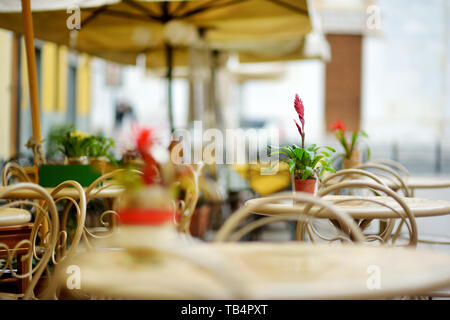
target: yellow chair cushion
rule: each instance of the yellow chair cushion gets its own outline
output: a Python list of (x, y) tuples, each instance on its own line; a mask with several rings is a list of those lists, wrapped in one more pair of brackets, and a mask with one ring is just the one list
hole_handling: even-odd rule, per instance
[(284, 163), (279, 163), (279, 167), (271, 169), (269, 165), (253, 164), (250, 165), (246, 164), (238, 164), (230, 166), (240, 174), (242, 178), (246, 179), (249, 183), (252, 190), (263, 196), (265, 196), (280, 191), (289, 187), (291, 183), (291, 177), (288, 165)]
[(23, 209), (15, 208), (0, 208), (0, 227), (10, 226), (23, 224), (29, 222), (31, 219), (31, 215), (29, 211)]

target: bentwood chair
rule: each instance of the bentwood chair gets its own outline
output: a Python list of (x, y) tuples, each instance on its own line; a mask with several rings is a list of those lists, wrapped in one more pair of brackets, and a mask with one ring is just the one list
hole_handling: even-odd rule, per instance
[[(341, 204), (350, 206), (355, 203), (359, 205), (363, 204), (367, 206), (374, 207), (386, 208), (390, 210), (395, 218), (385, 219), (378, 219), (386, 224), (380, 224), (380, 229), (378, 234), (370, 234), (366, 235), (366, 239), (370, 241), (379, 241), (384, 244), (390, 242), (393, 246), (399, 237), (404, 226), (407, 230), (407, 238), (409, 246), (417, 246), (418, 235), (416, 222), (414, 216), (405, 202), (400, 195), (383, 185), (378, 183), (358, 180), (353, 181), (346, 181), (329, 186), (319, 192), (318, 196), (323, 197), (331, 194), (339, 194), (331, 200), (337, 204)], [(377, 196), (367, 196), (349, 195), (346, 191), (344, 196), (340, 197), (339, 192), (351, 189), (369, 190)], [(356, 221), (361, 230), (365, 231), (373, 219), (361, 219)], [(398, 224), (396, 220), (401, 220)]]
[[(345, 170), (340, 170), (323, 178), (319, 177), (318, 182), (319, 184), (318, 189), (321, 190), (333, 184), (351, 180), (359, 180), (363, 179), (377, 183), (387, 187), (381, 178), (370, 172), (365, 170), (357, 169), (343, 169)], [(350, 193), (353, 190), (349, 190)]]
[(391, 184), (390, 189), (401, 190), (405, 197), (412, 197), (413, 193), (411, 189), (407, 186), (404, 180), (401, 175), (392, 169), (385, 165), (373, 163), (368, 163), (357, 166), (355, 169), (359, 169), (372, 172), (376, 175), (381, 178), (386, 179), (387, 182), (384, 184), (388, 185)]
[[(75, 181), (66, 181), (51, 190), (51, 195), (55, 202), (57, 204), (65, 200), (66, 202), (65, 206), (62, 212), (60, 223), (61, 223), (60, 228), (57, 247), (55, 253), (57, 255), (52, 257), (54, 263), (68, 254), (70, 255), (74, 253), (77, 248), (80, 241), (82, 231), (85, 223), (86, 209), (86, 197), (83, 189), (79, 183)], [(28, 182), (32, 183), (31, 179), (23, 168), (14, 162), (7, 162), (2, 171), (2, 185), (5, 186), (20, 182)], [(74, 234), (74, 238), (70, 240), (70, 247), (69, 252), (65, 252), (68, 243), (68, 233), (66, 228), (72, 205), (74, 205), (76, 213), (76, 228)], [(72, 197), (65, 195), (63, 189), (66, 188), (73, 188), (75, 191), (74, 197)]]
[(199, 179), (201, 175), (204, 166), (202, 162), (194, 168), (193, 166), (186, 164), (181, 165), (178, 167), (180, 174), (177, 179), (180, 187), (184, 194), (184, 199), (177, 201), (177, 207), (179, 214), (179, 219), (177, 227), (178, 231), (185, 233), (190, 235), (190, 228), (192, 217), (195, 211), (198, 201), (200, 192), (199, 185)]
[[(267, 224), (280, 221), (297, 221), (297, 240), (304, 241), (306, 232), (311, 242), (319, 240), (331, 242), (335, 241), (364, 242), (365, 238), (354, 221), (341, 209), (334, 205), (321, 199), (305, 193), (298, 193), (285, 192), (259, 199), (258, 202), (247, 205), (234, 212), (225, 222), (216, 235), (215, 241), (237, 241), (250, 232)], [(286, 200), (292, 200), (296, 202), (296, 205), (304, 205), (304, 209), (302, 213), (288, 214), (279, 214), (266, 216), (249, 224), (245, 224), (241, 226), (245, 219), (251, 215), (258, 212), (259, 206)], [(335, 234), (331, 235), (324, 235), (318, 232), (313, 224), (315, 216), (321, 210), (325, 210), (340, 224), (341, 228), (335, 228)]]
[[(112, 197), (102, 197), (106, 210), (101, 213), (99, 217), (99, 221), (100, 227), (90, 227), (84, 226), (84, 230), (82, 234), (84, 244), (88, 250), (92, 249), (91, 241), (95, 239), (101, 240), (109, 238), (116, 230), (116, 224), (117, 208), (120, 197), (119, 189), (123, 188), (116, 178), (127, 170), (125, 169), (118, 169), (111, 172), (104, 174), (91, 183), (91, 185), (85, 189), (86, 199), (86, 205), (90, 203), (93, 199), (100, 196), (101, 193), (114, 191), (118, 194)], [(142, 173), (137, 170), (132, 170), (133, 174), (141, 175)]]
[(400, 163), (396, 161), (388, 159), (379, 159), (375, 160), (371, 160), (370, 162), (367, 163), (374, 164), (380, 164), (389, 167), (397, 172), (403, 177), (409, 177), (410, 175), (410, 173), (407, 168)]
[[(60, 221), (57, 245), (55, 249), (55, 254), (52, 258), (52, 263), (57, 264), (62, 260), (73, 255), (77, 250), (85, 227), (86, 213), (86, 195), (81, 185), (75, 181), (69, 180), (60, 184), (52, 190), (51, 195), (56, 205), (65, 201), (64, 206), (60, 214)], [(67, 188), (74, 189), (73, 195), (69, 196), (63, 192)], [(73, 226), (68, 226), (69, 221), (75, 221), (76, 225), (73, 229)], [(71, 219), (70, 215), (74, 213), (75, 215), (75, 219)]]
[(30, 178), (23, 168), (16, 163), (14, 162), (7, 162), (4, 166), (2, 172), (2, 185), (5, 186), (9, 185), (13, 183), (22, 182), (32, 182)]
[[(35, 289), (44, 272), (48, 271), (48, 264), (54, 253), (58, 239), (59, 219), (55, 203), (51, 195), (43, 188), (37, 184), (29, 183), (18, 183), (8, 187), (0, 193), (0, 199), (8, 198), (14, 192), (34, 192), (40, 201), (20, 200), (13, 200), (0, 207), (0, 223), (3, 228), (15, 228), (18, 230), (26, 230), (29, 226), (31, 229), (29, 233), (18, 233), (13, 237), (6, 237), (0, 238), (0, 257), (3, 263), (0, 269), (0, 279), (3, 277), (11, 280), (18, 279), (23, 280), (25, 284), (23, 291), (18, 294), (6, 293), (0, 293), (0, 298), (11, 299), (32, 299), (36, 297), (35, 293)], [(18, 270), (13, 266), (16, 260)]]

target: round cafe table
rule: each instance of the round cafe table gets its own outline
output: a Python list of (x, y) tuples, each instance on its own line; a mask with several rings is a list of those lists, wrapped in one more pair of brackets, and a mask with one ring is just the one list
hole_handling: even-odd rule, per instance
[[(450, 188), (450, 178), (446, 177), (420, 176), (407, 176), (402, 178), (405, 183), (406, 187), (413, 192), (418, 189), (435, 189)], [(395, 191), (401, 188), (400, 184), (396, 181), (384, 177), (380, 177), (381, 181), (386, 184), (386, 186), (394, 190)], [(331, 185), (342, 180), (338, 178), (328, 181), (327, 185)], [(362, 178), (361, 178), (351, 180), (356, 181), (360, 180), (366, 181), (370, 181), (370, 179)]]
[[(372, 202), (365, 201), (363, 199), (374, 200), (390, 206), (395, 209), (402, 209), (393, 198), (384, 196), (368, 196), (338, 195), (328, 195), (321, 198), (334, 203), (355, 219), (379, 219), (400, 218), (391, 209), (384, 207)], [(415, 198), (403, 197), (403, 199), (410, 209), (412, 213), (416, 218), (423, 217), (436, 216), (450, 214), (450, 201), (442, 200), (433, 200), (421, 198)], [(257, 214), (267, 214), (271, 215), (275, 214), (298, 213), (303, 213), (304, 205), (300, 204), (295, 204), (291, 201), (280, 203), (262, 204), (257, 209)], [(315, 213), (316, 218), (323, 218), (327, 219), (334, 218), (325, 210), (321, 210), (317, 213), (317, 208), (312, 207), (310, 212)], [(245, 205), (253, 205), (258, 204), (264, 198), (257, 198), (246, 201)]]
[[(446, 188), (450, 188), (450, 178), (446, 178), (426, 176), (410, 176), (406, 177), (402, 177), (407, 187), (411, 189), (429, 189)], [(399, 186), (391, 181), (387, 179), (385, 179), (388, 187), (399, 188)]]
[[(198, 244), (183, 247), (181, 256), (163, 250), (155, 255), (155, 251), (142, 249), (133, 253), (127, 250), (94, 251), (80, 254), (73, 257), (69, 264), (78, 266), (81, 271), (80, 288), (77, 292), (100, 298), (145, 299), (367, 299), (392, 298), (407, 295), (421, 295), (450, 285), (450, 256), (430, 251), (390, 247), (335, 245), (325, 245), (287, 242), (283, 243), (272, 243), (228, 243)], [(70, 275), (60, 270), (57, 274), (58, 283), (62, 286), (66, 286)]]

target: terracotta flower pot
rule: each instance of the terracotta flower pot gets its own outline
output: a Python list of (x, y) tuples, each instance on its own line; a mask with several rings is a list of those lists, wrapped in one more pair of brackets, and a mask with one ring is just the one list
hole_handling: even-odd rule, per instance
[(313, 194), (315, 193), (316, 180), (315, 178), (311, 178), (309, 179), (302, 180), (298, 179), (294, 179), (295, 191), (298, 192), (303, 192)]
[(343, 163), (344, 170), (345, 169), (349, 169), (354, 168), (360, 165), (361, 164), (360, 157), (360, 150), (358, 149), (354, 150), (353, 149), (350, 159), (344, 158)]
[(91, 164), (95, 170), (99, 171), (102, 175), (103, 174), (107, 173), (108, 169), (108, 158), (104, 157), (93, 157), (89, 158), (89, 164)]

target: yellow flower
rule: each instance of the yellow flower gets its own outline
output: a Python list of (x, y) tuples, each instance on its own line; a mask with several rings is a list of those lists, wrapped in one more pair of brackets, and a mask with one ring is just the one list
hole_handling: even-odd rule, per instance
[(79, 139), (83, 139), (89, 137), (89, 134), (86, 133), (79, 130), (74, 130), (76, 131), (71, 132), (70, 136), (73, 137), (78, 137)]

